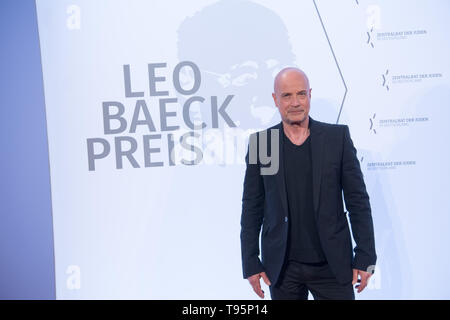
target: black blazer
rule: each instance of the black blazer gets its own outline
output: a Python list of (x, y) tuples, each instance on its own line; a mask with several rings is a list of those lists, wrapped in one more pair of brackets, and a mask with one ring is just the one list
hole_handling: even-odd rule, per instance
[[(365, 271), (376, 263), (376, 258), (373, 225), (369, 200), (356, 152), (351, 139), (348, 126), (323, 123), (309, 118), (313, 179), (313, 196), (314, 210), (320, 241), (328, 263), (338, 282), (344, 284), (352, 280), (354, 268)], [(279, 130), (279, 171), (272, 175), (260, 175), (260, 169), (265, 166), (258, 160), (256, 164), (249, 163), (249, 154), (247, 152), (242, 204), (241, 227), (241, 248), (244, 279), (259, 272), (265, 271), (272, 284), (276, 283), (285, 260), (288, 235), (288, 207), (283, 162), (283, 135)], [(353, 256), (351, 236), (347, 218), (343, 208), (342, 192), (349, 215), (352, 233), (356, 244)], [(270, 153), (270, 129), (284, 130), (281, 122), (267, 130), (267, 146)], [(259, 239), (261, 228), (261, 261), (259, 257)], [(260, 132), (253, 134), (259, 140)]]

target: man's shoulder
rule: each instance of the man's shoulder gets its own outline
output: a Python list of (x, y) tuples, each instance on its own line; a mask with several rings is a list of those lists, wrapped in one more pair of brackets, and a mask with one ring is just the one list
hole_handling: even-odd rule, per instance
[(316, 120), (310, 119), (312, 127), (313, 126), (315, 126), (321, 129), (334, 131), (339, 130), (337, 131), (344, 130), (344, 128), (348, 126), (344, 124), (337, 124), (324, 122)]
[[(310, 118), (310, 127), (314, 127), (315, 129), (328, 131), (335, 132), (342, 132), (346, 127), (347, 129), (348, 125), (342, 124), (337, 124), (324, 122), (316, 120)], [(257, 131), (251, 134), (252, 135), (259, 136), (262, 134), (268, 134), (268, 132), (270, 136), (270, 131), (273, 130), (281, 130), (282, 128), (282, 122), (280, 122), (268, 128)]]

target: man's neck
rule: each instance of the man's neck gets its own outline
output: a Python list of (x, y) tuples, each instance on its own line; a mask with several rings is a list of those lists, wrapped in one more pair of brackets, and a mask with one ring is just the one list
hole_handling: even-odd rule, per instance
[(307, 117), (304, 121), (296, 123), (287, 123), (283, 121), (283, 129), (286, 136), (288, 137), (291, 142), (297, 145), (301, 145), (306, 139), (309, 135), (309, 117)]
[(283, 128), (284, 132), (290, 136), (299, 136), (304, 135), (308, 132), (309, 126), (309, 117), (307, 117), (304, 121), (298, 122), (288, 123), (284, 121), (283, 122)]

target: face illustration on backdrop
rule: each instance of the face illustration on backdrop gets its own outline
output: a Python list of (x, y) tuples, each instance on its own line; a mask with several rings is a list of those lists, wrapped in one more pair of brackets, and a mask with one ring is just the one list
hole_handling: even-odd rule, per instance
[[(274, 76), (285, 66), (292, 66), (295, 60), (289, 41), (286, 28), (280, 18), (272, 11), (262, 6), (249, 1), (228, 0), (216, 3), (196, 12), (193, 16), (186, 18), (180, 26), (178, 32), (178, 56), (180, 61), (187, 60), (192, 61), (198, 65), (201, 71), (202, 83), (198, 94), (206, 99), (214, 95), (219, 97), (218, 105), (220, 105), (228, 95), (234, 95), (225, 110), (237, 127), (244, 129), (260, 129), (279, 121), (279, 115), (271, 97)], [(204, 104), (192, 105), (190, 112), (192, 119), (197, 123), (203, 122), (208, 126), (204, 129), (211, 128), (211, 113), (206, 100)], [(185, 87), (189, 88), (194, 76), (189, 68), (185, 68), (180, 76), (180, 80)], [(219, 128), (228, 127), (223, 121), (219, 123)]]

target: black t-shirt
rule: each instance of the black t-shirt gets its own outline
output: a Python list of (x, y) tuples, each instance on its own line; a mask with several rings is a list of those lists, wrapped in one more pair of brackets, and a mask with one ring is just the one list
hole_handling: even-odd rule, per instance
[(311, 158), (310, 135), (300, 147), (292, 143), (282, 130), (283, 134), (285, 177), (290, 220), (289, 228), (288, 259), (303, 262), (315, 263), (325, 261), (326, 259), (321, 246), (316, 224), (313, 205), (312, 180), (312, 167)]

